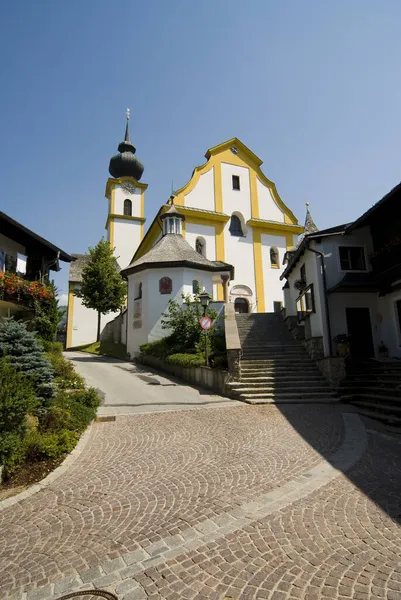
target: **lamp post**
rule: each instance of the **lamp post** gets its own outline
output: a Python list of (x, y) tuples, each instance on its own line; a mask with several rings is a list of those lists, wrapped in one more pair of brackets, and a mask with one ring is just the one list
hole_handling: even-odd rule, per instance
[[(206, 292), (205, 287), (202, 292), (199, 294), (199, 298), (201, 305), (203, 308), (203, 316), (206, 316), (206, 311), (211, 299), (211, 296)], [(204, 334), (205, 336), (205, 363), (207, 367), (208, 365), (208, 331), (206, 330)]]

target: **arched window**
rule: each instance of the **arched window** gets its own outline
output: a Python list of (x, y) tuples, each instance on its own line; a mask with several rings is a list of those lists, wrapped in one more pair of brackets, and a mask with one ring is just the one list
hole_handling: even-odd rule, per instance
[(206, 256), (206, 243), (204, 238), (202, 237), (198, 237), (196, 238), (195, 247), (196, 251), (203, 256)]
[(229, 229), (231, 235), (236, 236), (244, 236), (244, 234), (241, 221), (239, 217), (235, 214), (234, 213), (231, 217)]
[(194, 279), (192, 282), (192, 293), (194, 294), (198, 294), (200, 291), (200, 286), (199, 281)]
[(270, 257), (271, 267), (275, 267), (275, 268), (280, 266), (279, 261), (279, 255), (278, 248), (273, 246), (270, 249)]
[(123, 212), (124, 216), (132, 216), (132, 204), (131, 200), (127, 199), (125, 199), (124, 202), (124, 207)]

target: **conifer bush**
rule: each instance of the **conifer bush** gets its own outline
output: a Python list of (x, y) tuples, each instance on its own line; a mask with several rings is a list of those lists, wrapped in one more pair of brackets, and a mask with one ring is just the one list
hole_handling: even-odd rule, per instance
[(15, 321), (11, 319), (7, 319), (0, 323), (0, 357), (7, 357), (14, 368), (25, 376), (30, 378), (34, 383), (38, 393), (41, 398), (50, 398), (54, 393), (54, 386), (53, 384), (54, 372), (49, 360), (43, 355), (43, 347), (40, 342), (35, 333), (28, 331), (26, 325)]

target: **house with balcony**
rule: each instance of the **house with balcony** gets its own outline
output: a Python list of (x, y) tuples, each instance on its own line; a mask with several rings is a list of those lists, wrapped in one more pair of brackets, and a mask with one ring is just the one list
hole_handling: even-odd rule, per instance
[(351, 358), (401, 358), (401, 184), (399, 184), (354, 222), (319, 231), (310, 216), (303, 236), (295, 249), (287, 253), (285, 259), (286, 267), (280, 278), (285, 282), (284, 288), (285, 316), (289, 328), (296, 328), (297, 335), (305, 339), (305, 345), (314, 358), (338, 355), (345, 343)]
[(19, 223), (3, 212), (0, 212), (0, 317), (17, 316), (21, 318), (29, 318), (35, 301), (46, 301), (50, 293), (48, 287), (50, 271), (60, 271), (60, 262), (71, 262), (71, 256), (50, 242)]

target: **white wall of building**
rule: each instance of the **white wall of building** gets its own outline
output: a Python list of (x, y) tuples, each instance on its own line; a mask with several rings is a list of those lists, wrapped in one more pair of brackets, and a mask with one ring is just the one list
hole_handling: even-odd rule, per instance
[(127, 267), (130, 263), (141, 241), (141, 223), (137, 221), (114, 218), (114, 237), (115, 255), (117, 258), (118, 263), (122, 269)]
[(119, 185), (116, 185), (114, 193), (114, 214), (124, 214), (124, 200), (127, 199), (131, 200), (132, 204), (132, 216), (143, 216), (141, 213), (141, 188), (136, 188), (132, 194), (124, 189)]
[(336, 335), (348, 333), (346, 316), (346, 308), (369, 308), (375, 354), (377, 355), (378, 347), (381, 341), (380, 334), (380, 329), (377, 293), (335, 293), (329, 295), (329, 307), (331, 319), (331, 323), (332, 337), (334, 338)]
[(195, 250), (196, 237), (203, 237), (205, 241), (206, 245), (206, 258), (213, 261), (216, 260), (216, 234), (214, 226), (209, 226), (205, 225), (186, 222), (185, 233), (185, 239)]
[(269, 188), (257, 178), (257, 190), (258, 196), (259, 214), (259, 218), (267, 220), (275, 221), (280, 222), (284, 222), (284, 214), (277, 205), (273, 198), (273, 197)]
[[(223, 212), (230, 216), (237, 211), (241, 213), (246, 221), (251, 218), (251, 206), (250, 183), (249, 169), (244, 167), (237, 166), (226, 163), (221, 163), (222, 175), (222, 190)], [(232, 183), (232, 176), (237, 174), (240, 178), (240, 190), (234, 190)]]
[[(274, 306), (274, 301), (283, 302), (283, 290), (282, 292), (283, 283), (279, 279), (283, 260), (286, 249), (286, 240), (285, 236), (261, 234), (262, 254), (263, 273), (264, 281), (265, 305), (265, 312), (273, 312)], [(275, 268), (271, 266), (270, 255), (270, 250), (273, 246), (277, 248), (279, 253), (279, 268)]]
[[(128, 277), (128, 315), (127, 338), (127, 350), (133, 358), (138, 351), (141, 344), (157, 340), (168, 335), (169, 331), (162, 328), (162, 314), (167, 311), (169, 300), (173, 299), (181, 303), (182, 299), (181, 294), (192, 294), (192, 280), (197, 279), (210, 294), (212, 290), (212, 273), (193, 269), (170, 268), (168, 269), (148, 269)], [(141, 314), (142, 328), (134, 328), (134, 299), (139, 282), (142, 282), (142, 293)], [(159, 282), (162, 277), (170, 277), (172, 281), (172, 294), (160, 294), (159, 287)]]
[(380, 342), (382, 341), (388, 347), (389, 353), (389, 357), (396, 357), (401, 358), (401, 333), (396, 310), (396, 302), (401, 300), (401, 289), (385, 296), (378, 298), (378, 310), (379, 332)]
[[(82, 300), (74, 295), (73, 302), (73, 319), (71, 335), (71, 347), (79, 346), (93, 343), (96, 341), (97, 333), (97, 313), (95, 310), (87, 308), (82, 304)], [(110, 313), (101, 316), (101, 331), (106, 324), (114, 319), (120, 312), (116, 312), (114, 313)]]
[[(251, 228), (248, 229), (245, 237), (232, 236), (228, 228), (230, 223), (227, 223), (224, 232), (225, 254), (225, 262), (234, 265), (235, 269), (234, 279), (230, 283), (229, 292), (235, 285), (244, 285), (248, 287), (252, 290), (252, 298), (250, 302), (250, 312), (256, 312), (256, 291), (254, 261), (253, 240), (253, 233)], [(277, 278), (280, 272), (277, 269)]]
[(214, 184), (214, 168), (211, 168), (210, 170), (200, 176), (198, 181), (193, 190), (186, 195), (184, 200), (185, 206), (202, 209), (214, 211), (215, 209)]

